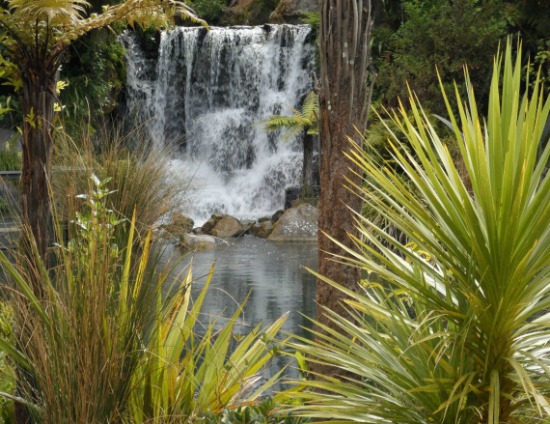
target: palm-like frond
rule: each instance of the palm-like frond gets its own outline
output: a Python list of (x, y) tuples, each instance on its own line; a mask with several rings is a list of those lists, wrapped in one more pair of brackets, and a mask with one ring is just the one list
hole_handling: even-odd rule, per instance
[(104, 6), (102, 13), (97, 15), (93, 15), (83, 20), (67, 34), (69, 38), (79, 37), (83, 34), (91, 30), (108, 26), (114, 23), (123, 21), (132, 27), (137, 26), (148, 27), (153, 26), (161, 28), (171, 26), (175, 17), (179, 16), (192, 22), (200, 24), (208, 28), (207, 23), (198, 17), (192, 8), (184, 2), (175, 0), (128, 0), (114, 5)]
[(259, 122), (269, 131), (284, 130), (284, 135), (286, 139), (292, 139), (296, 137), (300, 134), (305, 131), (309, 134), (318, 134), (318, 120), (319, 108), (317, 92), (311, 91), (306, 97), (302, 105), (301, 110), (291, 108), (292, 116), (280, 115), (273, 115), (264, 121)]
[(326, 362), (357, 377), (343, 382), (321, 377), (310, 385), (324, 392), (305, 391), (306, 406), (301, 411), (306, 415), (351, 422), (517, 423), (550, 415), (550, 295), (550, 174), (548, 168), (550, 142), (540, 139), (550, 112), (550, 98), (544, 98), (538, 78), (523, 97), (520, 58), (513, 62), (509, 45), (503, 57), (497, 57), (491, 87), (489, 109), (486, 121), (478, 113), (473, 89), (468, 81), (468, 97), (464, 103), (457, 92), (458, 114), (455, 118), (446, 95), (445, 100), (471, 186), (464, 183), (452, 157), (415, 97), (411, 96), (412, 115), (402, 108), (391, 117), (412, 147), (411, 153), (401, 148), (399, 139), (392, 134), (389, 148), (398, 171), (382, 168), (357, 146), (351, 157), (365, 176), (362, 187), (354, 187), (368, 205), (409, 238), (406, 246), (364, 217), (356, 216), (362, 239), (356, 239), (356, 249), (347, 251), (351, 262), (363, 268), (369, 275), (360, 294), (346, 291), (352, 322), (326, 311), (340, 331), (331, 332), (299, 347), (314, 361)]
[[(206, 22), (198, 17), (191, 7), (182, 1), (174, 0), (127, 0), (111, 5), (104, 5), (101, 13), (86, 14), (89, 3), (85, 0), (7, 0), (7, 8), (0, 8), (1, 25), (13, 39), (7, 42), (11, 45), (19, 45), (24, 51), (38, 40), (41, 43), (46, 43), (46, 47), (55, 54), (59, 54), (63, 47), (69, 44), (92, 30), (109, 26), (117, 22), (125, 22), (131, 26), (166, 28), (174, 24), (174, 18), (178, 16), (207, 27)], [(14, 52), (19, 51), (14, 47)]]

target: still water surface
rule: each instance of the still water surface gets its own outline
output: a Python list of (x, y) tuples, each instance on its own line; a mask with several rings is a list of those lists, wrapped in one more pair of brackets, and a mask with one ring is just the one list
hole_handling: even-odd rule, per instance
[(315, 316), (315, 277), (304, 268), (317, 269), (317, 243), (277, 243), (251, 236), (246, 236), (236, 240), (232, 240), (230, 245), (206, 252), (197, 252), (190, 256), (187, 262), (192, 259), (193, 275), (199, 280), (195, 284), (195, 290), (199, 291), (211, 266), (215, 263), (215, 269), (211, 286), (203, 307), (203, 313), (215, 316), (230, 316), (245, 299), (250, 294), (242, 314), (241, 325), (252, 327), (258, 323), (270, 324), (286, 312), (290, 312), (284, 330), (303, 334), (301, 327), (308, 324), (307, 319), (300, 314)]
[[(304, 327), (312, 327), (306, 316), (315, 317), (315, 277), (304, 268), (317, 269), (317, 243), (273, 242), (251, 236), (245, 236), (239, 239), (231, 240), (231, 245), (208, 251), (195, 253), (187, 257), (183, 264), (187, 265), (192, 260), (193, 274), (196, 280), (193, 290), (197, 294), (202, 287), (212, 264), (216, 265), (210, 289), (203, 304), (202, 321), (206, 323), (220, 316), (230, 317), (249, 295), (249, 297), (235, 331), (245, 333), (259, 323), (270, 324), (286, 312), (290, 313), (282, 330), (304, 336)], [(276, 372), (286, 362), (281, 358), (277, 358), (270, 370), (269, 374)]]

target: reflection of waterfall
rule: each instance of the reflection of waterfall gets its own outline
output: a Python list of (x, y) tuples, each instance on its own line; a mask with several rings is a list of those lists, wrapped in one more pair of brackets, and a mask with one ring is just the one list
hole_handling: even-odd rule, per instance
[(241, 218), (262, 216), (282, 207), (285, 187), (299, 184), (302, 162), (300, 141), (284, 142), (277, 136), (267, 134), (257, 123), (270, 115), (296, 107), (311, 88), (314, 59), (314, 49), (309, 41), (310, 31), (308, 26), (266, 25), (261, 27), (213, 28), (208, 32), (201, 28), (180, 28), (162, 33), (157, 63), (146, 59), (131, 35), (127, 34), (122, 38), (127, 48), (128, 72), (128, 105), (147, 125), (152, 138), (156, 143), (170, 142), (182, 147), (183, 154), (174, 160), (175, 172), (193, 178), (191, 185), (198, 190), (189, 214), (197, 221), (204, 221), (212, 212), (225, 212)]

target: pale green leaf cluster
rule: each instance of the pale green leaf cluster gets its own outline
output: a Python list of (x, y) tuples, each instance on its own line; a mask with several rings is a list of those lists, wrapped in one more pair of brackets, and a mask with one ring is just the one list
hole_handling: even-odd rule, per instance
[(550, 142), (542, 137), (550, 111), (550, 98), (545, 98), (538, 77), (525, 93), (519, 52), (514, 61), (509, 44), (504, 54), (496, 56), (486, 119), (478, 112), (474, 92), (466, 73), (468, 97), (462, 100), (457, 92), (458, 114), (454, 114), (445, 93), (444, 98), (466, 173), (462, 172), (415, 97), (411, 96), (411, 112), (401, 107), (391, 118), (412, 149), (403, 149), (399, 138), (391, 133), (389, 150), (397, 166), (393, 169), (383, 168), (357, 146), (350, 157), (360, 168), (364, 184), (354, 188), (367, 204), (408, 240), (404, 243), (364, 216), (355, 218), (361, 236), (355, 240), (355, 249), (348, 249), (351, 263), (362, 268), (365, 277), (358, 292), (340, 288), (348, 298), (346, 305), (351, 318), (347, 319), (325, 310), (336, 328), (320, 327), (314, 342), (303, 339), (297, 346), (309, 361), (332, 365), (347, 377), (344, 381), (319, 375), (316, 381), (300, 382), (305, 406), (298, 409), (300, 414), (343, 422), (388, 423), (525, 423), (550, 419), (550, 220)]
[(266, 368), (276, 353), (279, 345), (274, 343), (275, 337), (286, 320), (286, 314), (263, 331), (260, 324), (241, 338), (234, 334), (234, 328), (241, 311), (240, 307), (220, 330), (217, 320), (208, 324), (201, 332), (199, 319), (202, 306), (214, 272), (213, 266), (199, 295), (192, 303), (190, 296), (191, 271), (184, 277), (187, 290), (168, 297), (159, 292), (157, 308), (164, 313), (156, 315), (146, 354), (146, 358), (132, 378), (137, 390), (133, 390), (130, 402), (130, 422), (162, 423), (171, 422), (190, 423), (202, 417), (220, 413), (225, 409), (234, 409), (240, 406), (255, 404), (258, 399), (279, 377), (281, 371), (266, 381), (261, 382)]
[(0, 29), (3, 33), (3, 42), (10, 57), (17, 66), (43, 66), (49, 68), (58, 66), (59, 54), (70, 44), (92, 30), (110, 26), (121, 21), (131, 26), (166, 28), (174, 25), (174, 19), (178, 16), (196, 23), (207, 26), (185, 2), (176, 0), (125, 0), (113, 5), (104, 5), (101, 13), (88, 13), (90, 4), (85, 0), (8, 0), (0, 10)]

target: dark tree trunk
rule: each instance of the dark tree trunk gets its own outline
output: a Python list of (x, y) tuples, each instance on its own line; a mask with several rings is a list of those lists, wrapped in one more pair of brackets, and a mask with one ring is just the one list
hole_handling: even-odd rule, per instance
[[(23, 131), (23, 156), (22, 179), (23, 194), (22, 199), (22, 209), (24, 221), (28, 224), (40, 255), (47, 265), (47, 248), (50, 240), (51, 222), (51, 206), (49, 188), (49, 182), (53, 141), (53, 127), (56, 79), (56, 71), (41, 68), (26, 70), (27, 74), (23, 84), (22, 103), (24, 116)], [(34, 289), (39, 291), (38, 286)]]
[[(23, 126), (22, 171), (22, 211), (24, 223), (30, 228), (30, 234), (25, 233), (22, 241), (23, 253), (29, 257), (29, 273), (32, 279), (31, 284), (36, 295), (39, 299), (43, 297), (42, 281), (38, 275), (32, 273), (38, 269), (38, 265), (33, 263), (34, 256), (30, 251), (32, 243), (36, 244), (37, 250), (45, 265), (48, 265), (48, 247), (50, 236), (52, 220), (49, 182), (53, 144), (53, 134), (54, 104), (56, 100), (55, 90), (57, 81), (56, 70), (48, 70), (45, 66), (23, 67), (22, 107), (24, 118)], [(15, 403), (15, 423), (20, 424), (29, 424), (34, 422), (29, 411), (23, 404)], [(26, 371), (19, 369), (18, 374), (17, 391), (21, 390), (21, 379), (27, 379), (27, 385), (33, 386), (32, 375), (28, 375)], [(18, 343), (23, 345), (29, 342), (19, 338)]]
[[(319, 270), (320, 274), (348, 288), (355, 288), (360, 278), (359, 269), (331, 259), (333, 254), (346, 256), (344, 250), (328, 239), (327, 235), (349, 247), (353, 245), (350, 235), (357, 235), (352, 211), (361, 212), (361, 199), (348, 189), (350, 183), (360, 184), (360, 177), (354, 171), (354, 167), (345, 156), (345, 152), (350, 150), (349, 137), (361, 145), (362, 138), (366, 125), (368, 107), (367, 68), (370, 60), (369, 41), (372, 22), (370, 0), (320, 0), (321, 11), (320, 54), (321, 73), (319, 98), (320, 106), (320, 182), (321, 188), (319, 204)], [(332, 328), (321, 307), (325, 307), (342, 315), (347, 316), (342, 306), (343, 294), (318, 279), (317, 285), (318, 321)], [(315, 366), (313, 371), (332, 375), (336, 371), (326, 367)]]
[(314, 143), (314, 139), (313, 135), (305, 131), (303, 141), (303, 156), (302, 187), (302, 197), (306, 197), (312, 195), (313, 179), (313, 159)]

